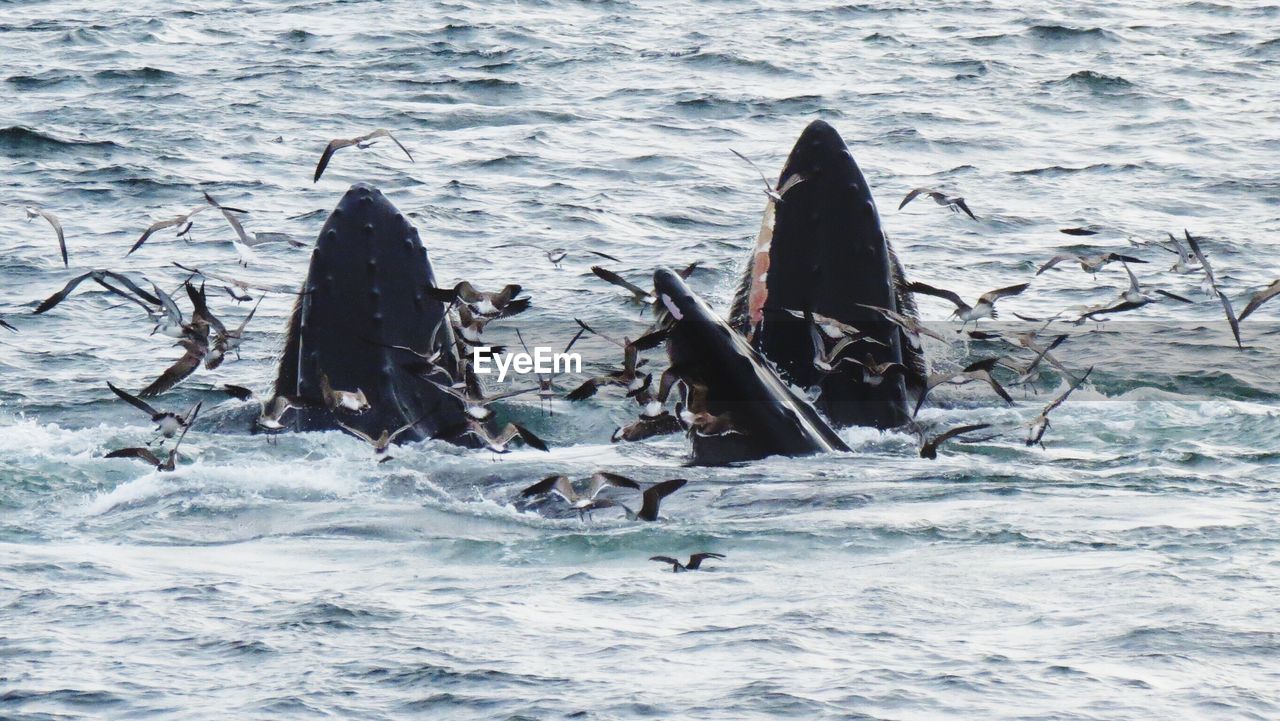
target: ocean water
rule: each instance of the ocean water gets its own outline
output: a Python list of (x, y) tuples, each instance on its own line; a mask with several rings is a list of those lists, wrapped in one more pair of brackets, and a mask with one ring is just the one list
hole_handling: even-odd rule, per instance
[[(1235, 349), (1221, 309), (1152, 242), (1191, 229), (1236, 305), (1280, 275), (1280, 103), (1280, 6), (1254, 2), (566, 2), (429, 3), (328, 0), (93, 3), (0, 1), (0, 312), (19, 332), (0, 331), (0, 717), (7, 719), (269, 718), (628, 719), (1272, 719), (1280, 717), (1280, 349), (1280, 300), (1243, 323), (1244, 350)], [(72, 276), (92, 267), (134, 272), (172, 289), (185, 277), (173, 261), (275, 287), (301, 283), (311, 250), (269, 242), (241, 269), (220, 219), (198, 215), (189, 243), (164, 230), (126, 260), (124, 253), (148, 223), (199, 205), (202, 190), (245, 210), (248, 232), (283, 232), (309, 244), (350, 182), (374, 182), (416, 222), (442, 282), (523, 283), (534, 308), (490, 334), (558, 347), (575, 331), (574, 316), (618, 336), (644, 327), (638, 307), (590, 274), (591, 248), (623, 259), (606, 265), (641, 283), (657, 264), (703, 263), (691, 285), (725, 309), (761, 218), (761, 181), (733, 148), (776, 175), (800, 130), (815, 117), (837, 126), (867, 175), (908, 276), (970, 295), (1035, 278), (988, 329), (1025, 330), (1010, 314), (1042, 316), (1111, 299), (1127, 278), (1116, 266), (1091, 276), (1070, 265), (1033, 276), (1058, 251), (1119, 250), (1151, 261), (1135, 273), (1196, 303), (1160, 303), (1105, 323), (1071, 326), (1057, 355), (1073, 369), (1095, 368), (1088, 384), (1054, 413), (1044, 449), (1024, 446), (1024, 426), (1065, 384), (1053, 373), (1010, 407), (972, 387), (942, 390), (920, 417), (931, 424), (991, 423), (999, 435), (945, 446), (936, 462), (920, 459), (910, 432), (846, 429), (852, 453), (712, 469), (687, 467), (684, 438), (611, 445), (609, 432), (635, 413), (615, 392), (581, 404), (514, 401), (503, 409), (550, 440), (550, 455), (525, 449), (503, 456), (428, 443), (406, 446), (378, 465), (362, 443), (339, 432), (263, 437), (197, 427), (174, 474), (103, 454), (150, 438), (145, 417), (111, 397), (104, 381), (139, 389), (178, 356), (140, 314), (89, 286), (43, 317), (29, 311)], [(589, 521), (514, 504), (518, 489), (554, 471), (581, 478), (600, 468), (648, 481), (689, 478), (652, 525), (601, 512)], [(193, 376), (161, 401), (168, 408), (223, 404), (222, 382), (268, 389), (292, 298), (267, 294), (237, 360)], [(319, 183), (310, 178), (326, 141), (388, 127), (415, 156), (412, 164), (387, 143), (339, 152)], [(899, 199), (920, 184), (965, 195), (977, 222), (922, 199), (898, 211)], [(951, 340), (928, 348), (937, 370), (1009, 348)], [(672, 574), (648, 556), (723, 552), (708, 572)], [(22, 213), (30, 202), (56, 212), (65, 227), (72, 269), (63, 269), (50, 227)], [(613, 363), (616, 349), (590, 338), (581, 347), (588, 364)], [(512, 242), (578, 250), (557, 270), (536, 250)], [(922, 298), (922, 316), (944, 325), (947, 304)], [(220, 295), (214, 310), (236, 321), (249, 310)], [(1057, 229), (1097, 224), (1099, 235), (1072, 238)]]

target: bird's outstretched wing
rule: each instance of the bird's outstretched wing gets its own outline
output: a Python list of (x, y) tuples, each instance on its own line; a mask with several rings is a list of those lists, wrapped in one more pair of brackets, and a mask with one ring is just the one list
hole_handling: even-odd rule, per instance
[(152, 417), (159, 415), (158, 411), (140, 398), (129, 393), (115, 386), (111, 383), (107, 382), (109, 389), (118, 397)]
[(907, 290), (911, 292), (928, 295), (944, 299), (950, 301), (959, 309), (968, 308), (967, 304), (963, 302), (959, 295), (952, 291), (938, 288), (919, 282), (912, 282), (907, 286)]

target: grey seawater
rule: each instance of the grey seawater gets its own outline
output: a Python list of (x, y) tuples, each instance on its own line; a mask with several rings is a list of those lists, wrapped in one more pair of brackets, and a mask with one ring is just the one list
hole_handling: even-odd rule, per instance
[[(1188, 227), (1201, 238), (1235, 304), (1279, 275), (1280, 6), (1259, 3), (757, 2), (481, 2), (140, 0), (129, 4), (0, 1), (0, 312), (21, 331), (0, 333), (0, 716), (8, 719), (135, 718), (1272, 719), (1280, 716), (1279, 356), (1275, 304), (1244, 323), (1245, 352), (1233, 349), (1220, 307), (1167, 268), (1173, 256), (1146, 244)], [(1063, 385), (1055, 375), (1011, 409), (977, 390), (946, 391), (921, 417), (941, 423), (993, 422), (1003, 435), (919, 459), (909, 433), (846, 430), (853, 453), (717, 469), (686, 468), (684, 439), (612, 446), (608, 432), (635, 412), (613, 393), (544, 416), (533, 401), (506, 406), (555, 445), (550, 456), (524, 449), (503, 457), (428, 443), (404, 447), (378, 466), (361, 443), (338, 432), (263, 438), (199, 430), (186, 439), (191, 458), (170, 475), (102, 454), (149, 438), (144, 417), (109, 396), (104, 380), (139, 389), (177, 355), (137, 314), (91, 288), (41, 318), (28, 312), (79, 270), (106, 266), (178, 285), (174, 260), (276, 286), (301, 282), (310, 250), (268, 243), (240, 270), (221, 222), (202, 215), (188, 244), (165, 230), (127, 260), (123, 253), (148, 223), (198, 205), (201, 190), (249, 211), (249, 232), (285, 232), (309, 243), (349, 182), (373, 181), (415, 219), (442, 282), (523, 283), (535, 305), (517, 324), (532, 343), (560, 346), (579, 317), (619, 336), (642, 326), (637, 307), (593, 277), (582, 254), (556, 269), (526, 243), (617, 254), (619, 271), (640, 282), (656, 264), (704, 263), (692, 285), (724, 309), (755, 234), (764, 200), (756, 174), (729, 151), (737, 148), (774, 174), (805, 123), (820, 116), (840, 129), (871, 182), (887, 229), (912, 277), (971, 295), (1031, 278), (1037, 265), (1063, 249), (1129, 249), (1152, 262), (1136, 270), (1151, 283), (1197, 298), (1078, 328), (1058, 353), (1072, 368), (1096, 367), (1090, 383), (1055, 412), (1044, 450), (1022, 445), (1022, 427)], [(690, 478), (664, 506), (665, 522), (638, 525), (601, 512), (590, 522), (517, 508), (516, 491), (552, 471), (583, 477), (600, 467), (650, 480)], [(164, 405), (219, 404), (222, 382), (267, 389), (291, 299), (273, 294), (263, 302), (240, 360), (188, 379)], [(1001, 310), (1038, 316), (1109, 299), (1126, 279), (1114, 266), (1093, 277), (1071, 267), (1047, 272)], [(318, 184), (310, 176), (327, 139), (389, 127), (416, 156), (411, 165), (388, 144), (340, 152)], [(897, 212), (897, 201), (914, 185), (939, 185), (967, 196), (978, 222), (921, 200)], [(42, 202), (65, 224), (73, 269), (63, 270), (48, 226), (24, 221), (23, 203)], [(711, 572), (670, 574), (648, 556), (724, 552)], [(930, 348), (935, 368), (961, 363), (966, 349), (956, 342)], [(615, 350), (599, 339), (582, 346), (589, 362), (611, 363)], [(1107, 231), (1075, 239), (1056, 230), (1096, 222)], [(214, 309), (233, 319), (248, 311), (220, 296)], [(944, 320), (946, 304), (922, 299), (924, 317)]]

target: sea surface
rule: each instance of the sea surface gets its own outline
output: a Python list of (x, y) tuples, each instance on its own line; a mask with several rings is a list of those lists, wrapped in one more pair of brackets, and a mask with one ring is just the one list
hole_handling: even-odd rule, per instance
[[(1245, 320), (1237, 350), (1220, 307), (1153, 242), (1191, 230), (1236, 308), (1280, 274), (1280, 4), (1207, 2), (461, 2), (284, 0), (0, 2), (0, 309), (19, 332), (0, 331), (0, 719), (1280, 719), (1280, 300)], [(636, 409), (613, 390), (584, 403), (511, 401), (501, 413), (530, 425), (554, 447), (499, 455), (427, 442), (398, 448), (380, 465), (361, 441), (338, 432), (263, 437), (197, 425), (173, 474), (105, 453), (148, 441), (152, 426), (104, 385), (140, 389), (179, 355), (138, 310), (88, 283), (47, 315), (31, 315), (37, 303), (91, 267), (130, 272), (172, 290), (187, 276), (172, 261), (271, 287), (300, 285), (319, 226), (351, 182), (374, 182), (417, 224), (442, 283), (523, 284), (534, 308), (489, 330), (493, 340), (561, 347), (582, 320), (612, 335), (636, 334), (649, 317), (588, 269), (598, 261), (643, 285), (655, 266), (702, 262), (690, 284), (725, 310), (761, 220), (763, 182), (735, 149), (775, 177), (797, 135), (815, 117), (839, 129), (872, 185), (886, 229), (912, 278), (974, 296), (995, 287), (1034, 281), (980, 328), (1010, 334), (1036, 326), (1016, 320), (1109, 301), (1128, 281), (1118, 264), (1091, 276), (1069, 262), (1035, 277), (1036, 267), (1060, 251), (1121, 251), (1150, 262), (1132, 267), (1145, 283), (1193, 298), (1048, 332), (1072, 334), (1054, 354), (1090, 381), (1053, 413), (1044, 448), (1024, 446), (1025, 424), (1067, 385), (1053, 369), (1008, 406), (977, 385), (940, 389), (919, 418), (934, 431), (964, 422), (993, 427), (924, 461), (912, 431), (843, 430), (853, 452), (712, 469), (689, 467), (682, 436), (620, 446), (608, 438)], [(644, 481), (689, 478), (650, 524), (602, 511), (590, 519), (514, 503), (520, 488), (553, 472), (581, 479), (602, 468)], [(223, 382), (268, 391), (292, 297), (266, 294), (238, 359), (194, 375), (158, 404), (221, 413)], [(307, 246), (265, 242), (242, 269), (217, 214), (198, 215), (188, 242), (164, 229), (127, 259), (124, 253), (147, 225), (200, 205), (203, 191), (244, 210), (249, 233), (286, 233)], [(960, 341), (945, 302), (922, 297), (921, 311), (949, 340), (928, 346), (935, 371), (994, 354), (1028, 355), (1005, 344)], [(389, 142), (339, 151), (319, 183), (311, 175), (327, 140), (389, 128), (414, 156), (412, 164)], [(921, 198), (899, 211), (898, 201), (916, 185), (964, 195), (977, 221)], [(650, 555), (726, 554), (700, 572), (673, 574)], [(59, 215), (72, 264), (64, 270), (50, 226), (22, 209), (35, 203)], [(617, 349), (598, 337), (580, 343), (590, 370), (617, 362)], [(236, 324), (249, 310), (210, 283), (215, 312)], [(559, 270), (537, 248), (572, 251)], [(1097, 236), (1066, 236), (1058, 229), (1097, 225)]]

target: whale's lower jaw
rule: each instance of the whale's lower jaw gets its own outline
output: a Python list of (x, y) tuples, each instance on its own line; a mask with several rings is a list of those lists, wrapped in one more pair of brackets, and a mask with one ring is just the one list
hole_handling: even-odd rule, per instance
[(733, 432), (707, 436), (695, 430), (690, 432), (693, 463), (701, 465), (719, 465), (779, 455), (798, 456), (849, 449), (808, 403), (797, 397), (741, 335), (735, 331), (692, 292), (676, 273), (664, 268), (654, 273), (655, 292), (669, 310), (667, 348), (672, 370), (687, 384), (706, 387), (707, 413), (732, 420)]
[(360, 414), (317, 407), (292, 411), (285, 424), (299, 431), (339, 429), (339, 422), (375, 437), (413, 423), (397, 440), (419, 440), (435, 436), (440, 429), (458, 427), (466, 420), (460, 402), (406, 370), (405, 365), (418, 360), (412, 353), (386, 346), (402, 346), (426, 354), (444, 350), (440, 364), (452, 374), (458, 365), (444, 304), (427, 296), (424, 289), (435, 285), (429, 258), (414, 226), (374, 187), (360, 183), (349, 188), (322, 229), (290, 323), (275, 385), (276, 395), (295, 396), (317, 404), (322, 397), (321, 378), (326, 375), (333, 389), (364, 392), (371, 408)]

